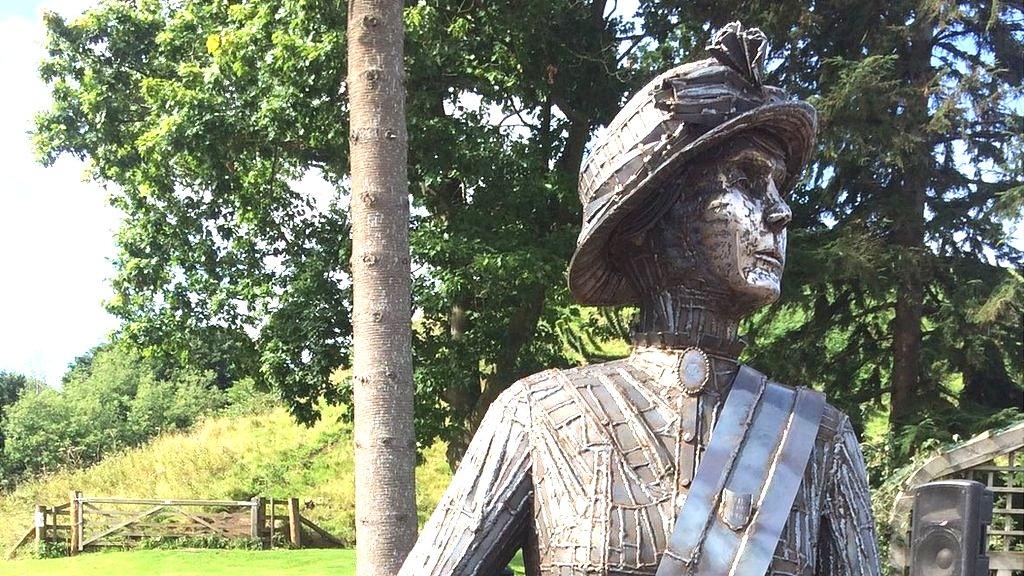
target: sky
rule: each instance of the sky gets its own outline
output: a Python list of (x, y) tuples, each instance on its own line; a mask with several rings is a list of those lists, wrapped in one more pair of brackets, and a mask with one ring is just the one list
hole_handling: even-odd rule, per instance
[(48, 103), (47, 89), (37, 75), (37, 67), (43, 55), (43, 8), (70, 16), (80, 14), (93, 0), (0, 0), (0, 76), (7, 84), (0, 89), (0, 370), (17, 371), (57, 385), (69, 362), (103, 340), (116, 325), (115, 319), (106, 313), (101, 303), (111, 295), (108, 279), (114, 274), (110, 260), (116, 252), (113, 237), (120, 215), (107, 205), (107, 194), (101, 186), (83, 181), (84, 163), (66, 157), (47, 169), (35, 161), (29, 134), (33, 115)]
[[(102, 303), (112, 295), (109, 281), (114, 273), (112, 260), (116, 254), (114, 237), (121, 215), (107, 204), (108, 193), (98, 184), (85, 181), (85, 165), (76, 159), (62, 158), (52, 167), (44, 167), (35, 160), (29, 133), (34, 113), (48, 106), (48, 92), (36, 72), (43, 55), (42, 10), (51, 10), (72, 18), (94, 4), (96, 0), (0, 0), (0, 76), (7, 84), (0, 88), (0, 301), (0, 371), (15, 371), (38, 378), (56, 386), (71, 360), (104, 341), (118, 322), (105, 311)], [(314, 174), (295, 184), (321, 201), (334, 194), (334, 187)], [(1020, 228), (1013, 243), (1024, 247), (1024, 227)], [(634, 7), (635, 0), (621, 3)]]

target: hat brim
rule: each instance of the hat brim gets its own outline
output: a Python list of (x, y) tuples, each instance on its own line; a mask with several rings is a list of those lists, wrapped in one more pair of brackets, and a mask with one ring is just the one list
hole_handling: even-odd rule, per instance
[(787, 192), (799, 177), (810, 156), (817, 126), (815, 109), (805, 102), (789, 101), (763, 105), (720, 124), (678, 150), (673, 147), (682, 137), (681, 132), (670, 136), (653, 148), (640, 171), (607, 197), (599, 200), (604, 203), (582, 231), (568, 271), (568, 282), (571, 293), (578, 302), (589, 305), (607, 306), (637, 303), (639, 298), (629, 281), (609, 262), (608, 241), (614, 231), (625, 218), (647, 202), (656, 194), (672, 193), (672, 189), (663, 184), (678, 175), (687, 162), (702, 153), (724, 143), (728, 139), (746, 131), (763, 131), (777, 136), (786, 153), (787, 179), (782, 189)]

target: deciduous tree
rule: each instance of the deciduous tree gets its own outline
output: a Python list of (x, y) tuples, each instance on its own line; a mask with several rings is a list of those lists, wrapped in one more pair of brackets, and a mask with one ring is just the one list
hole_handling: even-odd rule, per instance
[(298, 180), (311, 173), (339, 183), (348, 168), (343, 135), (347, 129), (347, 107), (342, 90), (345, 67), (343, 3), (332, 1), (214, 2), (106, 1), (69, 22), (55, 14), (46, 15), (48, 56), (40, 68), (53, 93), (53, 104), (38, 117), (35, 138), (43, 163), (64, 153), (88, 159), (93, 177), (108, 186), (111, 203), (123, 211), (110, 311), (122, 319), (121, 337), (143, 347), (164, 370), (192, 366), (214, 371), (222, 388), (246, 375), (280, 392), (300, 420), (312, 420), (321, 397), (338, 398), (329, 376), (344, 362), (349, 344), (348, 224), (336, 200), (299, 192)]

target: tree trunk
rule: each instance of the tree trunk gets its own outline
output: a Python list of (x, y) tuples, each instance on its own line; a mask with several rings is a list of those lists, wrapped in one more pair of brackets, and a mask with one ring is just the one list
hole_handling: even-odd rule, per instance
[(545, 303), (546, 289), (539, 286), (534, 293), (523, 294), (524, 299), (511, 317), (505, 332), (505, 337), (497, 357), (493, 371), (481, 380), (479, 393), (471, 397), (461, 397), (460, 413), (466, 414), (465, 426), (460, 433), (453, 436), (448, 443), (446, 458), (453, 471), (457, 468), (472, 438), (490, 406), (497, 397), (514, 382), (524, 375), (518, 371), (519, 356), (522, 350), (529, 342), (536, 330)]
[[(912, 233), (906, 232), (903, 239), (897, 239), (902, 253), (898, 260), (901, 266), (893, 326), (893, 365), (891, 379), (892, 388), (890, 422), (893, 431), (907, 423), (914, 411), (914, 400), (917, 395), (920, 370), (921, 342), (921, 328), (923, 305), (923, 288), (919, 273), (914, 267), (918, 263), (917, 250), (910, 237)], [(909, 226), (912, 222), (903, 224)]]
[(924, 242), (926, 189), (929, 185), (929, 178), (932, 149), (927, 132), (929, 118), (927, 89), (933, 76), (930, 60), (932, 48), (933, 23), (931, 18), (921, 14), (912, 25), (911, 43), (907, 50), (907, 69), (912, 88), (913, 96), (907, 99), (905, 114), (908, 129), (919, 135), (917, 144), (904, 160), (902, 190), (897, 191), (903, 197), (893, 211), (894, 231), (893, 237), (898, 247), (897, 268), (896, 273), (898, 277), (893, 333), (890, 428), (894, 433), (910, 421), (916, 409), (914, 400), (924, 392), (918, 389), (921, 382), (921, 351), (926, 249)]
[(415, 448), (411, 354), (410, 262), (408, 232), (407, 134), (405, 120), (402, 2), (398, 0), (350, 0), (348, 19), (348, 84), (350, 111), (350, 132), (353, 305), (353, 354), (357, 564), (358, 576), (389, 576), (396, 574), (416, 538), (417, 521), (415, 503)]

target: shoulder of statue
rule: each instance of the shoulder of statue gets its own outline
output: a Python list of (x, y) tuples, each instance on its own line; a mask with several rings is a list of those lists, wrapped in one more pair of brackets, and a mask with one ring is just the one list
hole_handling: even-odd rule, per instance
[(516, 390), (517, 394), (527, 395), (536, 388), (542, 388), (557, 379), (562, 370), (558, 369), (548, 369), (525, 377), (518, 380), (509, 387), (509, 390)]
[(819, 436), (832, 441), (844, 431), (845, 427), (850, 426), (849, 419), (845, 413), (838, 408), (827, 402), (825, 408), (819, 428)]
[(562, 369), (553, 368), (536, 373), (519, 380), (513, 385), (528, 389), (543, 388), (556, 384), (561, 384), (567, 381), (574, 381), (584, 378), (593, 378), (603, 374), (612, 373), (620, 369), (627, 363), (627, 358), (607, 362), (591, 364)]
[[(849, 420), (845, 413), (830, 403), (826, 401), (824, 409), (818, 429), (817, 439), (817, 443), (822, 444), (833, 443), (849, 424)], [(773, 380), (748, 365), (744, 365), (746, 369), (761, 377), (768, 379), (776, 385), (782, 386), (791, 390), (795, 390), (801, 387), (791, 385)]]
[(580, 395), (573, 390), (588, 387), (604, 387), (603, 377), (612, 377), (626, 365), (626, 358), (608, 362), (562, 369), (551, 369), (531, 375), (516, 382), (513, 386), (516, 390), (515, 394), (527, 400), (535, 410), (546, 411), (569, 402), (576, 403), (580, 401)]
[(499, 396), (499, 400), (507, 404), (518, 403), (516, 402), (528, 403), (533, 395), (541, 393), (546, 389), (554, 387), (558, 385), (560, 374), (564, 371), (557, 369), (549, 369), (528, 376), (518, 380), (511, 385)]

